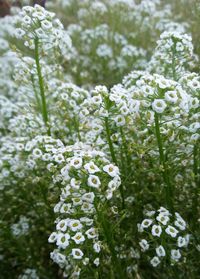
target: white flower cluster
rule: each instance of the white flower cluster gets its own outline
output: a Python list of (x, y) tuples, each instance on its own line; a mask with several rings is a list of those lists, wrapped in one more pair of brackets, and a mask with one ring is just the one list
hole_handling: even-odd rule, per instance
[(35, 49), (38, 42), (43, 51), (47, 52), (52, 49), (59, 49), (63, 55), (67, 56), (67, 52), (71, 46), (71, 40), (68, 34), (64, 29), (62, 24), (59, 19), (55, 19), (55, 13), (49, 12), (39, 5), (35, 5), (34, 7), (28, 6), (23, 7), (18, 20), (17, 24), (20, 28), (17, 28), (15, 33), (16, 37), (24, 40), (24, 45), (32, 49)]
[(38, 275), (37, 274), (37, 270), (29, 268), (27, 268), (24, 272), (24, 273), (18, 276), (18, 279), (39, 279)]
[(160, 39), (157, 42), (157, 46), (148, 67), (149, 71), (158, 72), (156, 73), (164, 74), (168, 77), (177, 80), (182, 74), (188, 68), (190, 63), (194, 58), (192, 39), (192, 37), (186, 34), (180, 33), (176, 31), (172, 32), (165, 31), (160, 35)]
[(15, 237), (20, 237), (22, 235), (26, 235), (28, 233), (29, 229), (29, 222), (28, 218), (27, 218), (24, 216), (20, 216), (20, 218), (19, 222), (11, 225), (11, 229), (12, 233)]
[(121, 182), (119, 175), (119, 169), (108, 161), (102, 152), (92, 151), (79, 152), (75, 151), (73, 157), (66, 159), (67, 164), (61, 169), (61, 174), (62, 184), (66, 185), (62, 190), (60, 197), (60, 201), (54, 206), (54, 211), (58, 216), (56, 223), (56, 231), (51, 234), (48, 241), (51, 243), (55, 242), (57, 247), (51, 254), (52, 259), (63, 268), (65, 268), (65, 274), (72, 274), (78, 269), (80, 272), (82, 266), (90, 264), (97, 266), (100, 264), (99, 255), (102, 245), (99, 239), (99, 234), (101, 234), (101, 227), (99, 227), (98, 212), (102, 206), (106, 206), (106, 199), (109, 200), (114, 196)]
[(165, 207), (161, 207), (156, 211), (145, 211), (147, 217), (138, 225), (138, 231), (144, 236), (139, 243), (142, 252), (145, 252), (149, 250), (150, 254), (153, 250), (155, 255), (151, 258), (150, 262), (153, 267), (155, 267), (159, 265), (165, 257), (168, 257), (171, 261), (174, 264), (180, 260), (182, 256), (181, 249), (185, 248), (189, 245), (190, 235), (186, 233), (187, 225), (183, 218), (177, 212), (173, 216)]

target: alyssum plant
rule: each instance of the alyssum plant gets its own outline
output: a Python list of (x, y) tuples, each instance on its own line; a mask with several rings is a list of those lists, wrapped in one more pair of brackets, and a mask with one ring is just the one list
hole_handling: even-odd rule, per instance
[[(1, 88), (0, 105), (0, 156), (0, 207), (2, 211), (0, 238), (2, 244), (0, 250), (0, 270), (3, 278), (121, 278), (198, 278), (200, 242), (199, 238), (200, 130), (200, 76), (191, 70), (196, 63), (191, 36), (183, 33), (177, 26), (162, 33), (152, 56), (148, 59), (149, 50), (144, 50), (137, 36), (137, 47), (131, 46), (132, 38), (127, 36), (127, 40), (120, 36), (120, 26), (115, 34), (105, 26), (95, 26), (92, 31), (82, 30), (88, 25), (85, 8), (91, 1), (75, 1), (78, 7), (82, 5), (78, 14), (82, 27), (72, 25), (66, 30), (54, 13), (46, 10), (39, 5), (23, 7), (20, 13), (2, 20), (0, 70)], [(120, 1), (116, 4), (106, 1), (95, 1), (92, 7), (94, 15), (100, 13), (102, 17), (110, 13), (116, 23), (115, 13), (123, 15), (129, 9), (135, 11), (134, 18), (139, 14), (141, 19), (147, 3), (134, 4), (129, 1)], [(119, 77), (115, 67), (121, 65), (121, 75), (131, 68), (127, 56), (138, 62), (135, 69), (124, 76), (119, 84), (111, 84)], [(110, 70), (113, 74), (113, 79), (102, 81)], [(155, 27), (155, 20), (151, 24), (148, 16), (147, 30)], [(81, 34), (81, 39), (75, 38), (76, 32)], [(130, 13), (127, 22), (133, 20)], [(154, 1), (153, 10), (159, 1)], [(103, 84), (95, 86), (97, 80)]]

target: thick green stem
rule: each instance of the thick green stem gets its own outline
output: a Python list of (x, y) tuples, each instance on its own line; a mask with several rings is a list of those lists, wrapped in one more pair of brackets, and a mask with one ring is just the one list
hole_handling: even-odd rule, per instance
[(39, 41), (37, 37), (35, 40), (35, 58), (37, 71), (39, 82), (40, 93), (41, 97), (42, 107), (42, 111), (41, 111), (44, 123), (47, 129), (47, 134), (50, 135), (50, 128), (48, 118), (48, 114), (46, 100), (45, 92), (44, 87), (44, 83), (42, 75), (39, 55)]
[(173, 203), (173, 195), (172, 186), (170, 182), (170, 179), (166, 162), (164, 153), (162, 139), (160, 131), (160, 127), (159, 118), (158, 114), (155, 111), (155, 127), (156, 135), (158, 146), (160, 159), (160, 163), (162, 170), (163, 179), (165, 184), (165, 195), (166, 203), (167, 207), (171, 210), (172, 214), (174, 212)]

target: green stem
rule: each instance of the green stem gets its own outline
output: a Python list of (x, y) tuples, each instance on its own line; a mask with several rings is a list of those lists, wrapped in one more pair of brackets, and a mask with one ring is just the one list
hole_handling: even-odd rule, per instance
[(33, 88), (35, 95), (37, 106), (40, 112), (41, 109), (41, 106), (40, 101), (36, 88), (35, 89), (34, 79), (33, 75), (31, 75), (31, 79), (33, 87)]
[(196, 219), (198, 212), (198, 202), (199, 186), (198, 169), (198, 146), (199, 145), (195, 144), (193, 150), (193, 168), (194, 176), (195, 186), (195, 190), (193, 202), (193, 209), (195, 224), (196, 226)]
[(173, 203), (173, 195), (172, 186), (170, 182), (168, 171), (165, 158), (163, 146), (162, 139), (160, 131), (160, 126), (158, 114), (155, 111), (155, 124), (156, 136), (159, 150), (160, 162), (160, 166), (161, 164), (163, 178), (165, 185), (165, 195), (167, 207), (171, 210), (172, 214), (174, 212)]
[[(106, 135), (109, 147), (110, 152), (112, 159), (116, 166), (118, 166), (117, 160), (116, 158), (114, 149), (110, 133), (110, 129), (109, 126), (108, 117), (105, 117), (105, 121)], [(122, 207), (124, 210), (125, 206), (125, 203), (124, 190), (122, 182), (119, 188), (120, 189), (120, 193), (122, 200)]]
[(117, 165), (117, 161), (114, 150), (113, 144), (111, 139), (110, 130), (109, 126), (108, 117), (105, 117), (105, 121), (106, 135), (109, 147), (109, 148), (113, 162)]
[(177, 79), (176, 70), (176, 63), (175, 59), (176, 59), (175, 55), (176, 51), (176, 47), (174, 43), (173, 47), (172, 56), (172, 70), (173, 78), (176, 82)]
[(39, 41), (37, 37), (35, 40), (35, 58), (37, 71), (39, 82), (40, 93), (41, 97), (42, 105), (42, 114), (43, 120), (47, 129), (47, 133), (49, 136), (51, 135), (49, 123), (48, 118), (47, 106), (46, 101), (45, 91), (44, 87), (44, 83), (42, 75), (40, 62), (39, 59)]
[[(96, 204), (96, 208), (98, 219), (102, 228), (104, 236), (110, 252), (111, 254), (112, 265), (111, 269), (114, 268), (115, 272), (114, 273), (112, 269), (111, 272), (112, 275), (113, 273), (113, 279), (116, 278), (124, 278), (122, 269), (121, 264), (118, 258), (116, 253), (113, 235), (113, 230), (110, 226), (110, 224), (107, 220), (107, 217), (104, 212), (103, 209), (98, 210), (98, 204)], [(104, 209), (105, 211), (105, 206)]]

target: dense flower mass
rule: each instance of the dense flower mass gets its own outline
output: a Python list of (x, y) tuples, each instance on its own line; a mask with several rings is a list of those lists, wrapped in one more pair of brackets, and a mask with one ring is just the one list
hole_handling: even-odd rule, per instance
[(196, 26), (200, 15), (200, 6), (193, 0), (188, 8), (187, 1), (133, 0), (77, 0), (33, 1), (11, 1), (0, 8), (0, 37), (0, 207), (1, 211), (0, 232), (0, 278), (37, 279), (76, 278), (147, 279), (169, 279), (199, 278), (200, 242), (199, 194), (200, 176), (200, 103), (199, 46)]

